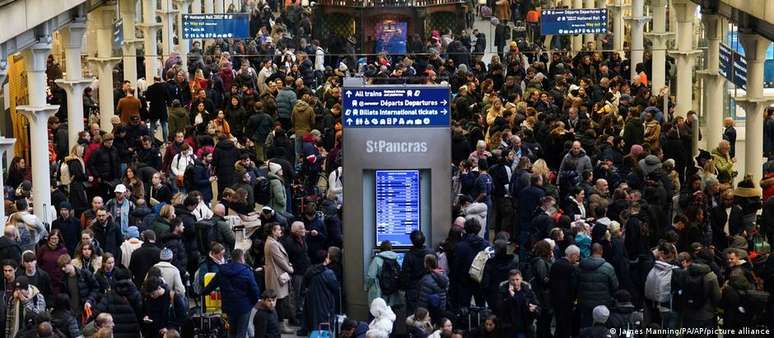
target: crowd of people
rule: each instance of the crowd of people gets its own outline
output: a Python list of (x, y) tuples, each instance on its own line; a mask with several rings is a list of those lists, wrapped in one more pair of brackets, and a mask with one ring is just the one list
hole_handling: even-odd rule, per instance
[[(279, 17), (261, 4), (251, 7), (251, 40), (195, 41), (189, 55), (171, 54), (158, 78), (121, 83), (114, 93), (116, 113), (109, 131), (99, 127), (99, 110), (89, 88), (83, 100), (90, 122), (75, 144), (67, 144), (66, 103), (49, 121), (52, 213), (32, 214), (30, 170), (23, 157), (14, 158), (7, 173), (5, 190), (7, 219), (0, 244), (4, 291), (0, 309), (0, 329), (8, 337), (138, 337), (192, 336), (203, 298), (218, 289), (231, 337), (277, 337), (330, 329), (342, 337), (614, 337), (610, 330), (748, 328), (774, 327), (774, 303), (769, 301), (774, 284), (774, 261), (768, 262), (774, 218), (774, 159), (764, 165), (764, 179), (758, 183), (739, 171), (735, 158), (736, 132), (732, 118), (724, 122), (723, 141), (713, 149), (692, 154), (692, 143), (699, 132), (697, 113), (676, 111), (668, 90), (652, 93), (648, 83), (652, 59), (633, 66), (619, 53), (594, 51), (593, 43), (576, 55), (564, 50), (543, 51), (540, 42), (511, 41), (484, 63), (485, 34), (475, 31), (434, 31), (425, 39), (413, 37), (406, 54), (356, 57), (353, 39), (312, 40), (309, 13), (299, 5), (286, 5)], [(419, 230), (411, 233), (412, 248), (404, 252), (382, 242), (364, 275), (371, 321), (340, 320), (345, 300), (342, 265), (343, 231), (358, 224), (342, 224), (341, 81), (351, 75), (363, 76), (369, 83), (448, 84), (452, 94), (453, 220), (447, 237), (434, 247)], [(64, 103), (63, 91), (53, 81), (62, 75), (53, 59), (47, 71), (52, 103)], [(766, 112), (764, 152), (774, 155), (774, 111)], [(629, 80), (630, 68), (634, 66), (639, 76)]]

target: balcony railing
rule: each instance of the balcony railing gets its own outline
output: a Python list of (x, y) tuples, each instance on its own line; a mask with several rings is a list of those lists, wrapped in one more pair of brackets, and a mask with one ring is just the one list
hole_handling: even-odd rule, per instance
[(350, 7), (359, 8), (402, 7), (428, 7), (432, 6), (456, 4), (465, 3), (465, 0), (321, 0), (318, 4), (325, 6), (329, 6)]

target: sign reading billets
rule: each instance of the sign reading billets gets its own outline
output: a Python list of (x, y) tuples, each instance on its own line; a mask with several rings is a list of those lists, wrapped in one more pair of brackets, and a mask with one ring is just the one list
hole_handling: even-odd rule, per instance
[(183, 28), (183, 39), (231, 38), (245, 38), (249, 37), (249, 14), (183, 14), (182, 20)]
[(344, 115), (343, 120), (345, 128), (394, 128), (417, 127), (450, 127), (450, 102), (449, 89), (445, 87), (378, 86), (365, 86), (363, 87), (349, 87), (344, 89), (343, 96)]
[(607, 9), (596, 8), (594, 9), (549, 9), (541, 11), (541, 34), (546, 35), (566, 35), (589, 34), (602, 34), (607, 33), (608, 17)]
[(736, 86), (742, 89), (746, 89), (746, 83), (747, 69), (746, 60), (744, 56), (722, 43), (721, 42), (719, 52), (719, 73), (725, 78)]

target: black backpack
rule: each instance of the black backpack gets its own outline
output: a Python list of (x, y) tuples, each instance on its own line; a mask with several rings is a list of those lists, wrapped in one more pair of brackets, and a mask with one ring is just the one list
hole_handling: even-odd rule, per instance
[(707, 297), (707, 293), (704, 287), (704, 278), (705, 274), (697, 275), (686, 273), (684, 281), (685, 281), (681, 291), (683, 295), (684, 305), (686, 311), (701, 309), (704, 305)]
[(264, 205), (268, 204), (272, 196), (270, 179), (266, 177), (257, 177), (254, 187), (254, 194), (255, 202), (261, 205)]
[(400, 283), (400, 267), (396, 259), (385, 258), (380, 256), (383, 261), (380, 273), (378, 275), (381, 292), (383, 297), (397, 293), (399, 291)]
[(223, 244), (223, 240), (221, 235), (217, 228), (217, 224), (211, 220), (207, 219), (196, 222), (194, 225), (195, 232), (198, 243), (197, 243), (201, 254), (205, 256), (209, 254), (209, 249), (213, 242), (217, 242)]

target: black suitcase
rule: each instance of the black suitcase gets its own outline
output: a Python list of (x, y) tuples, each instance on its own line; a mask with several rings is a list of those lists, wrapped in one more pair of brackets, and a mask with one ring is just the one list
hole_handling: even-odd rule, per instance
[(217, 313), (204, 313), (201, 306), (204, 304), (203, 299), (200, 299), (202, 305), (190, 309), (188, 319), (184, 322), (181, 333), (183, 337), (202, 338), (223, 338), (227, 337), (226, 321), (223, 316), (223, 314)]

